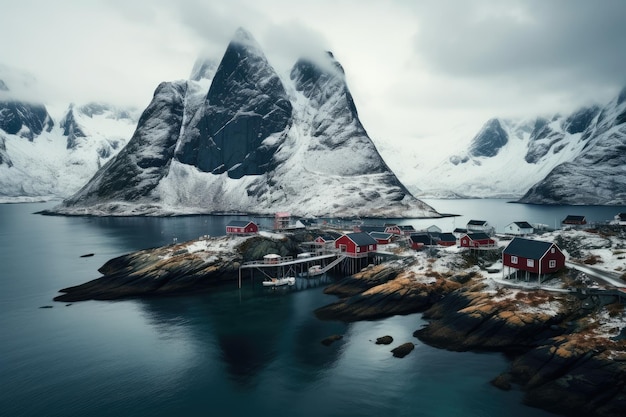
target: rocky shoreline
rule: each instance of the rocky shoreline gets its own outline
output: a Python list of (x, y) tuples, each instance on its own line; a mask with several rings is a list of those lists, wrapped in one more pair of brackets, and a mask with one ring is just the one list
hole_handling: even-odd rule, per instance
[[(379, 265), (371, 265), (360, 272), (329, 285), (324, 291), (339, 297), (335, 302), (317, 309), (314, 313), (319, 319), (349, 322), (422, 312), (429, 324), (415, 331), (414, 336), (422, 342), (440, 348), (456, 351), (485, 351), (504, 352), (511, 360), (510, 366), (490, 382), (501, 389), (510, 389), (515, 385), (523, 390), (525, 404), (559, 414), (571, 416), (585, 415), (603, 417), (622, 416), (626, 407), (626, 315), (622, 298), (613, 292), (557, 291), (502, 286), (489, 276), (484, 266), (493, 260), (468, 259), (464, 254), (427, 254), (423, 252)], [(112, 259), (100, 268), (102, 277), (78, 286), (63, 289), (55, 300), (64, 302), (173, 294), (206, 290), (236, 279), (241, 262), (260, 259), (267, 253), (295, 256), (300, 242), (312, 240), (311, 232), (298, 235), (277, 237), (273, 236), (202, 238), (189, 242), (136, 252)], [(408, 341), (394, 356), (402, 357), (410, 352), (414, 345)], [(559, 280), (573, 282), (577, 279), (573, 271), (568, 271)], [(321, 342), (329, 345), (343, 336), (336, 335)]]
[(454, 351), (483, 351), (502, 352), (512, 359), (510, 368), (494, 378), (490, 383), (507, 391), (515, 384), (524, 391), (524, 402), (528, 405), (567, 416), (622, 416), (626, 407), (626, 336), (624, 307), (615, 296), (596, 296), (579, 293), (565, 293), (497, 287), (474, 269), (462, 274), (440, 274), (427, 267), (420, 271), (413, 265), (371, 267), (328, 287), (325, 292), (341, 296), (338, 301), (315, 311), (318, 318), (347, 321), (365, 320), (422, 311), (429, 324), (413, 333), (423, 344)]
[(134, 252), (109, 260), (98, 270), (103, 276), (80, 285), (61, 289), (62, 294), (54, 298), (54, 301), (67, 302), (90, 300), (109, 300), (122, 298), (167, 295), (204, 291), (237, 280), (240, 263), (259, 259), (269, 252), (286, 256), (298, 253), (300, 240), (311, 238), (305, 234), (300, 236), (284, 236), (279, 239), (261, 236), (247, 237), (223, 237), (215, 238), (203, 237), (192, 241)]

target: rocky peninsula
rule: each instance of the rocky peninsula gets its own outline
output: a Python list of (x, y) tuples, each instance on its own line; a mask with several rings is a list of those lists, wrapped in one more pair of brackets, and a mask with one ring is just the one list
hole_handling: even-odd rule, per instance
[[(453, 351), (481, 351), (504, 352), (511, 360), (510, 367), (492, 378), (492, 384), (506, 390), (515, 386), (524, 390), (524, 403), (562, 415), (621, 416), (626, 408), (626, 314), (623, 304), (626, 298), (619, 289), (597, 284), (575, 269), (566, 269), (538, 287), (536, 283), (503, 279), (499, 262), (503, 241), (499, 250), (472, 253), (455, 247), (418, 252), (397, 248), (398, 259), (370, 266), (357, 273), (334, 282), (324, 292), (338, 296), (336, 301), (314, 311), (321, 320), (359, 321), (420, 312), (430, 324), (414, 331), (414, 336), (421, 342)], [(314, 239), (315, 231), (288, 235), (263, 235), (251, 237), (204, 237), (188, 242), (135, 252), (112, 259), (99, 269), (103, 276), (81, 285), (63, 289), (55, 300), (63, 302), (186, 293), (207, 290), (236, 279), (241, 262), (260, 259), (269, 252), (292, 257), (300, 251), (299, 243)], [(605, 231), (559, 231), (541, 238), (556, 241), (571, 260), (620, 275), (626, 270), (624, 235)], [(404, 344), (400, 357), (412, 350), (413, 342)], [(343, 336), (336, 335), (322, 342), (330, 344)]]
[[(490, 381), (498, 387), (507, 391), (515, 385), (524, 391), (524, 402), (529, 405), (567, 416), (622, 416), (626, 407), (626, 315), (623, 304), (626, 300), (619, 290), (596, 284), (573, 268), (551, 278), (540, 290), (536, 283), (503, 280), (500, 272), (496, 273), (499, 254), (486, 252), (478, 255), (466, 252), (440, 250), (429, 255), (421, 253), (399, 262), (371, 267), (327, 287), (325, 292), (340, 296), (339, 300), (315, 311), (318, 318), (348, 321), (372, 319), (421, 311), (430, 324), (415, 331), (413, 335), (426, 344), (454, 351), (480, 351), (503, 352), (511, 359), (510, 368)], [(558, 241), (575, 255), (569, 258), (587, 265), (591, 264), (611, 272), (624, 274), (624, 236), (593, 232), (569, 231), (542, 237)]]
[(70, 302), (88, 300), (107, 300), (131, 297), (169, 295), (205, 291), (226, 283), (231, 283), (237, 279), (240, 265), (244, 262), (260, 259), (269, 252), (285, 256), (297, 254), (300, 250), (298, 245), (304, 240), (312, 240), (310, 233), (304, 232), (296, 235), (276, 235), (237, 237), (226, 236), (214, 238), (206, 236), (187, 242), (133, 252), (110, 260), (97, 270), (104, 276), (80, 285), (61, 289), (62, 294), (54, 298), (55, 301)]

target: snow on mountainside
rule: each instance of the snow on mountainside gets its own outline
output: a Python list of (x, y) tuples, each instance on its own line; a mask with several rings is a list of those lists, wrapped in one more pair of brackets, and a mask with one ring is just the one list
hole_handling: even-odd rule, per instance
[[(140, 118), (137, 129), (126, 148), (99, 170), (89, 183), (53, 211), (65, 214), (126, 215), (157, 215), (199, 213), (241, 212), (272, 215), (277, 211), (290, 211), (293, 215), (328, 216), (426, 217), (439, 216), (434, 210), (411, 195), (384, 163), (360, 122), (341, 67), (330, 53), (316, 59), (300, 59), (286, 77), (277, 74), (252, 36), (239, 28), (215, 72), (211, 63), (196, 63), (190, 80), (164, 83), (157, 88), (153, 100)], [(213, 76), (210, 86), (199, 83), (197, 74)]]
[[(53, 117), (48, 117), (50, 127), (38, 132), (26, 123), (14, 135), (0, 128), (0, 202), (11, 202), (53, 199), (66, 197), (77, 191), (93, 174), (101, 166), (125, 145), (131, 135), (137, 120), (136, 112), (116, 109), (105, 105), (92, 103), (84, 106), (71, 106), (56, 124), (52, 122)], [(7, 108), (2, 106), (0, 113)], [(28, 104), (20, 103), (23, 108)]]
[(34, 201), (64, 198), (76, 192), (100, 167), (123, 147), (130, 137), (138, 119), (138, 111), (134, 109), (122, 109), (100, 103), (90, 103), (82, 105), (71, 105), (49, 106), (27, 99), (38, 96), (38, 83), (33, 76), (25, 72), (0, 64), (0, 202)]
[(575, 157), (553, 169), (548, 175), (530, 189), (519, 201), (527, 203), (541, 204), (620, 205), (626, 204), (626, 88), (624, 88), (617, 97), (600, 110), (596, 110), (592, 120), (590, 113), (586, 118), (591, 119), (587, 125), (575, 128), (581, 136), (580, 140), (584, 146)]
[(406, 181), (408, 188), (418, 196), (430, 196), (448, 198), (479, 197), (519, 198), (533, 185), (542, 179), (556, 166), (573, 158), (580, 153), (585, 144), (581, 133), (569, 133), (564, 127), (566, 118), (558, 115), (548, 119), (522, 120), (490, 119), (468, 143), (467, 138), (471, 137), (471, 127), (462, 127), (456, 133), (457, 139), (445, 150), (446, 154), (433, 157), (432, 152), (424, 151), (414, 155), (413, 164), (404, 164), (415, 169), (410, 171)]
[[(445, 198), (478, 197), (522, 198), (520, 202), (543, 204), (626, 204), (626, 182), (624, 153), (626, 137), (625, 116), (626, 88), (604, 108), (594, 105), (581, 108), (568, 115), (557, 115), (524, 120), (494, 119), (488, 120), (474, 136), (466, 126), (455, 132), (446, 133), (446, 142), (450, 145), (445, 149), (425, 149), (423, 145), (411, 153), (410, 148), (401, 152), (391, 146), (383, 147), (385, 157), (395, 167), (400, 165), (399, 175), (415, 195)], [(429, 138), (430, 143), (438, 143), (437, 138)]]

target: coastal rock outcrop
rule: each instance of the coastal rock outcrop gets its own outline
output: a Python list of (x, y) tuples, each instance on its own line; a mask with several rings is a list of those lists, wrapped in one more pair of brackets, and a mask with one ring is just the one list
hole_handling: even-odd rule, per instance
[(553, 294), (538, 290), (532, 291), (501, 289), (496, 291), (467, 287), (451, 293), (424, 313), (424, 317), (431, 320), (430, 324), (414, 333), (421, 341), (437, 347), (458, 351), (500, 351), (509, 354), (513, 359), (510, 369), (493, 379), (492, 383), (503, 389), (510, 389), (514, 383), (524, 390), (524, 403), (559, 414), (574, 416), (621, 416), (626, 405), (626, 341), (624, 337), (624, 310), (621, 304), (598, 305), (593, 309), (584, 308), (584, 294)]
[(344, 279), (326, 288), (325, 293), (335, 294), (345, 297), (333, 303), (316, 309), (315, 313), (318, 318), (326, 320), (339, 320), (348, 322), (381, 318), (401, 314), (408, 314), (422, 311), (431, 306), (445, 295), (459, 288), (461, 284), (437, 275), (433, 273), (429, 276), (419, 274), (409, 269), (401, 262), (393, 264), (387, 264), (371, 267), (359, 273)]
[(470, 287), (451, 293), (424, 313), (424, 318), (433, 320), (427, 327), (417, 330), (414, 335), (431, 345), (452, 350), (517, 350), (536, 346), (538, 342), (564, 332), (564, 329), (556, 325), (562, 322), (564, 315), (573, 313), (558, 310), (563, 303), (559, 297), (543, 292), (531, 293), (503, 291), (501, 295), (480, 291)]
[(99, 270), (104, 276), (83, 284), (59, 290), (64, 294), (54, 297), (54, 301), (81, 301), (90, 299), (105, 300), (129, 297), (163, 295), (200, 291), (208, 289), (227, 282), (233, 282), (237, 279), (239, 267), (242, 262), (258, 259), (268, 253), (276, 253), (285, 256), (298, 253), (297, 242), (292, 236), (281, 239), (273, 239), (260, 236), (253, 237), (236, 237), (202, 238), (193, 241), (157, 248), (138, 251), (109, 260)]

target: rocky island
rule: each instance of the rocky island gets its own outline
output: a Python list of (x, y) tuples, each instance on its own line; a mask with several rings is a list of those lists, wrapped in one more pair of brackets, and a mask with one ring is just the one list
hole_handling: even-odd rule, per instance
[[(338, 300), (313, 312), (321, 320), (359, 321), (420, 312), (431, 322), (413, 333), (422, 342), (436, 347), (457, 351), (494, 351), (506, 353), (512, 364), (490, 382), (505, 391), (515, 386), (524, 390), (524, 403), (563, 415), (621, 416), (626, 408), (626, 316), (622, 289), (592, 281), (589, 277), (573, 268), (569, 268), (543, 282), (540, 288), (536, 283), (503, 278), (500, 260), (503, 242), (496, 250), (478, 252), (466, 251), (456, 247), (416, 252), (400, 247), (395, 248), (397, 259), (368, 267), (355, 274), (336, 281), (325, 289), (326, 293), (337, 295)], [(204, 237), (188, 242), (135, 252), (110, 260), (99, 269), (103, 276), (87, 283), (62, 290), (56, 301), (73, 301), (159, 295), (207, 290), (236, 279), (239, 267), (243, 262), (260, 259), (269, 252), (291, 257), (301, 251), (298, 244), (314, 239), (314, 231), (280, 235), (265, 233), (251, 237)], [(571, 261), (623, 276), (626, 267), (623, 230), (554, 231), (541, 237), (558, 243)], [(409, 352), (414, 344), (408, 342), (399, 357)], [(336, 334), (333, 341), (343, 337)]]

